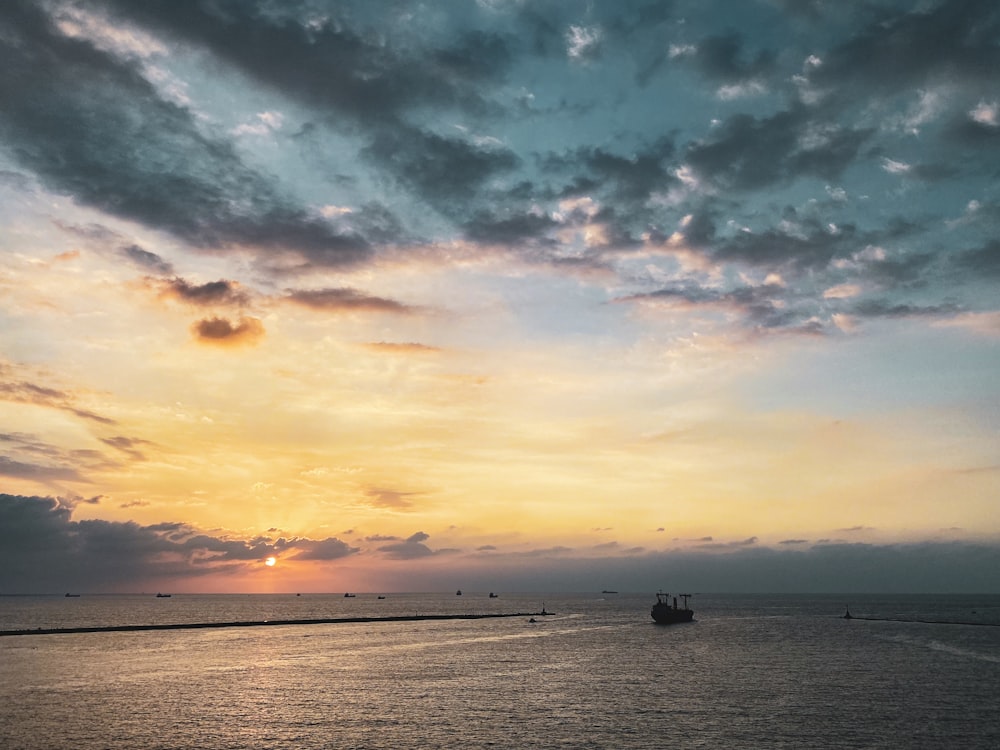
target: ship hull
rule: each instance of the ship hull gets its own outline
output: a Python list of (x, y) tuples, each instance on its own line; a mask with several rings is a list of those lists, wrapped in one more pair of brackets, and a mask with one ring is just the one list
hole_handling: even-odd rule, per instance
[(651, 612), (651, 616), (657, 624), (667, 625), (691, 622), (693, 619), (694, 610), (686, 609), (675, 609), (665, 606), (660, 607), (654, 606)]

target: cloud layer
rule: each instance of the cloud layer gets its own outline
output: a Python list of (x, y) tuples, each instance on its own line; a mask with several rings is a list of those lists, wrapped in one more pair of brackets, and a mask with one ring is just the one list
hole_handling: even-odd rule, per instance
[[(60, 577), (116, 587), (137, 579), (246, 573), (262, 555), (280, 553), (318, 569), (344, 559), (436, 571), (496, 551), (516, 579), (523, 561), (539, 556), (569, 581), (592, 563), (649, 580), (647, 564), (687, 565), (688, 552), (775, 575), (781, 566), (826, 571), (839, 549), (831, 529), (864, 528), (864, 542), (843, 546), (851, 561), (909, 559), (942, 529), (964, 529), (928, 550), (972, 563), (1000, 533), (995, 516), (1000, 298), (1000, 97), (996, 89), (1000, 8), (987, 0), (864, 3), (662, 0), (424, 3), (228, 0), (9, 0), (0, 9), (0, 436), (0, 487), (18, 549), (10, 568), (46, 587), (62, 588)], [(654, 529), (685, 541), (667, 549)]]

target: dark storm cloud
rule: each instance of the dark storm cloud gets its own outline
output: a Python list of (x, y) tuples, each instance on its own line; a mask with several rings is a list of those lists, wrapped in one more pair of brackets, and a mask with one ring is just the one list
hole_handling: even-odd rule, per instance
[(643, 203), (653, 192), (664, 191), (680, 183), (673, 171), (676, 167), (672, 160), (675, 155), (675, 147), (672, 137), (662, 137), (649, 146), (624, 155), (598, 147), (581, 147), (569, 152), (545, 156), (540, 160), (542, 168), (548, 172), (559, 171), (569, 171), (577, 173), (571, 184), (561, 191), (563, 195), (575, 195), (596, 192), (603, 193), (616, 200), (630, 204)]
[(573, 27), (600, 30), (600, 40), (595, 40), (593, 49), (581, 51), (586, 60), (598, 60), (603, 48), (613, 43), (627, 45), (629, 51), (641, 57), (662, 41), (663, 26), (673, 18), (675, 2), (671, 0), (620, 0), (614, 3), (575, 4), (551, 0), (537, 0), (533, 2), (511, 4), (515, 33), (523, 41), (528, 53), (542, 57), (566, 57), (568, 37)]
[(760, 118), (743, 112), (730, 116), (708, 138), (691, 144), (687, 149), (685, 158), (699, 176), (720, 187), (739, 190), (759, 189), (807, 176), (836, 180), (847, 166), (855, 159), (861, 147), (875, 131), (867, 128), (855, 129), (828, 121), (816, 120), (805, 107), (797, 107)]
[(992, 0), (946, 0), (945, 2), (881, 9), (866, 9), (873, 17), (864, 29), (823, 55), (823, 63), (812, 72), (811, 79), (816, 84), (838, 90), (845, 96), (856, 96), (858, 92), (894, 93), (904, 89), (915, 89), (933, 83), (993, 83), (1000, 65), (1000, 47), (995, 43), (1000, 34), (1000, 7)]
[(954, 261), (958, 267), (969, 272), (977, 277), (1000, 277), (1000, 240), (991, 240), (980, 247), (961, 253)]
[(752, 55), (744, 53), (744, 37), (734, 31), (727, 34), (707, 37), (698, 42), (695, 52), (689, 57), (700, 73), (713, 80), (728, 83), (735, 83), (771, 74), (774, 70), (774, 53), (768, 50), (761, 50)]
[(936, 272), (938, 264), (938, 259), (933, 253), (925, 252), (916, 252), (906, 255), (864, 261), (859, 263), (858, 275), (886, 287), (909, 286), (916, 286), (928, 281), (928, 275)]
[[(925, 253), (915, 252), (886, 259), (854, 260), (865, 248), (880, 246), (887, 243), (899, 243), (918, 235), (923, 227), (916, 223), (893, 219), (876, 229), (864, 230), (849, 222), (838, 223), (835, 228), (815, 216), (804, 216), (787, 206), (778, 225), (757, 231), (739, 231), (727, 237), (715, 238), (708, 251), (713, 259), (720, 261), (735, 261), (766, 268), (785, 267), (800, 271), (821, 269), (838, 259), (850, 259), (854, 265), (871, 271), (884, 280), (913, 278), (914, 273), (930, 267), (933, 259)], [(710, 232), (707, 239), (713, 239)]]
[(316, 290), (288, 290), (284, 299), (290, 302), (314, 309), (334, 312), (353, 311), (360, 311), (402, 313), (412, 312), (413, 308), (393, 300), (366, 294), (351, 288), (329, 288)]
[(38, 4), (15, 0), (0, 6), (6, 32), (0, 40), (0, 65), (6, 73), (0, 80), (0, 135), (14, 157), (52, 190), (71, 194), (75, 200), (108, 213), (164, 230), (198, 247), (213, 248), (241, 245), (295, 252), (322, 266), (355, 262), (366, 255), (368, 247), (361, 237), (337, 232), (285, 198), (266, 178), (244, 165), (229, 144), (202, 134), (188, 110), (162, 99), (150, 83), (130, 66), (84, 41), (61, 34)]
[[(954, 118), (946, 130), (946, 135), (958, 145), (978, 149), (983, 148), (1000, 149), (1000, 125), (979, 122), (966, 116), (958, 118)], [(994, 168), (991, 174), (996, 177), (998, 171)]]
[(261, 537), (249, 540), (229, 539), (198, 533), (185, 524), (172, 522), (143, 526), (135, 523), (94, 520), (72, 521), (72, 506), (75, 502), (46, 497), (34, 497), (0, 494), (0, 591), (15, 593), (41, 593), (73, 589), (89, 591), (136, 591), (158, 579), (197, 576), (220, 572), (236, 572), (275, 553), (300, 551), (299, 558), (309, 560), (333, 560), (354, 554), (360, 551), (334, 538), (277, 540)]
[(465, 197), (493, 174), (514, 168), (518, 158), (502, 148), (481, 148), (465, 140), (430, 132), (407, 118), (411, 111), (433, 107), (454, 108), (477, 117), (500, 111), (481, 94), (502, 80), (512, 58), (507, 39), (500, 34), (478, 30), (454, 30), (454, 37), (440, 42), (420, 41), (399, 30), (393, 36), (381, 12), (367, 19), (363, 7), (331, 9), (325, 21), (317, 21), (294, 4), (284, 9), (253, 2), (151, 2), (145, 3), (111, 2), (118, 12), (157, 31), (200, 45), (275, 91), (299, 101), (324, 114), (332, 126), (363, 134), (369, 141), (362, 151), (373, 163), (442, 212), (454, 213), (456, 197)]
[(461, 215), (465, 212), (464, 201), (477, 191), (493, 176), (509, 171), (518, 165), (519, 159), (513, 152), (499, 146), (480, 146), (463, 139), (445, 137), (429, 131), (402, 125), (392, 129), (381, 129), (362, 152), (368, 159), (395, 176), (401, 182), (433, 205), (445, 215)]
[(559, 226), (559, 223), (546, 214), (535, 212), (513, 212), (499, 213), (484, 209), (479, 211), (463, 225), (465, 236), (471, 240), (488, 244), (498, 243), (508, 245), (516, 245), (520, 243), (535, 243), (550, 244), (548, 233)]
[(813, 22), (826, 18), (827, 12), (833, 10), (843, 12), (844, 4), (835, 0), (766, 0), (771, 4), (778, 6), (783, 12)]
[(956, 167), (952, 165), (939, 163), (922, 163), (911, 165), (910, 169), (902, 176), (908, 179), (930, 183), (937, 182), (944, 182), (961, 174), (961, 171)]
[(833, 233), (816, 221), (807, 221), (798, 231), (792, 232), (779, 228), (773, 228), (758, 232), (741, 232), (716, 244), (712, 253), (716, 259), (728, 261), (739, 261), (763, 267), (779, 267), (787, 264), (808, 268), (824, 267), (835, 257), (846, 255), (849, 251), (858, 248), (857, 240), (861, 239), (856, 228), (850, 225), (838, 227), (838, 233)]
[[(635, 231), (646, 228), (654, 216), (647, 205), (651, 197), (679, 185), (673, 160), (675, 149), (672, 137), (665, 136), (627, 153), (617, 153), (606, 148), (585, 146), (563, 152), (538, 155), (535, 161), (545, 177), (559, 187), (546, 187), (523, 180), (506, 192), (484, 195), (484, 202), (489, 206), (478, 208), (463, 225), (466, 237), (478, 242), (555, 248), (558, 244), (550, 233), (567, 225), (582, 225), (592, 220), (604, 224), (608, 235), (607, 244), (613, 247), (628, 247), (636, 244)], [(602, 206), (593, 218), (578, 210), (559, 218), (538, 209), (539, 204), (572, 197), (595, 197)]]
[(396, 118), (409, 107), (432, 105), (458, 106), (475, 111), (488, 108), (478, 89), (485, 81), (502, 77), (510, 59), (506, 40), (499, 35), (475, 31), (456, 31), (456, 37), (428, 47), (399, 31), (400, 38), (388, 37), (387, 9), (383, 4), (373, 8), (341, 6), (323, 8), (323, 16), (311, 14), (308, 5), (293, 2), (285, 5), (239, 0), (148, 0), (140, 4), (126, 0), (106, 0), (107, 7), (158, 32), (180, 38), (204, 48), (277, 91), (309, 105), (351, 117), (355, 121), (375, 122)]

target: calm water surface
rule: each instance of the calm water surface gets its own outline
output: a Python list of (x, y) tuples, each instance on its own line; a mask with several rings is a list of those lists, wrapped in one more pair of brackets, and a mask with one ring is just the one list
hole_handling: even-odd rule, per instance
[[(52, 597), (0, 597), (0, 629), (68, 626), (470, 612), (528, 612), (544, 607), (557, 614), (532, 623), (520, 618), (0, 637), (0, 748), (26, 748), (658, 748), (669, 742), (704, 748), (1000, 748), (1000, 627), (841, 619), (845, 597), (700, 596), (695, 599), (696, 623), (666, 627), (654, 625), (648, 615), (652, 596), (502, 596), (498, 599), (464, 595), (359, 595), (354, 599), (326, 596)], [(854, 615), (1000, 623), (1000, 597), (868, 597), (850, 599)]]

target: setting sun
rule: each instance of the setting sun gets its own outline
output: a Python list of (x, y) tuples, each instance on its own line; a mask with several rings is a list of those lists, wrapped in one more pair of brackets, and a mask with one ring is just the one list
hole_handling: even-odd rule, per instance
[(269, 567), (273, 567), (276, 563), (276, 558), (272, 556), (271, 557), (267, 557), (265, 560), (265, 565)]

